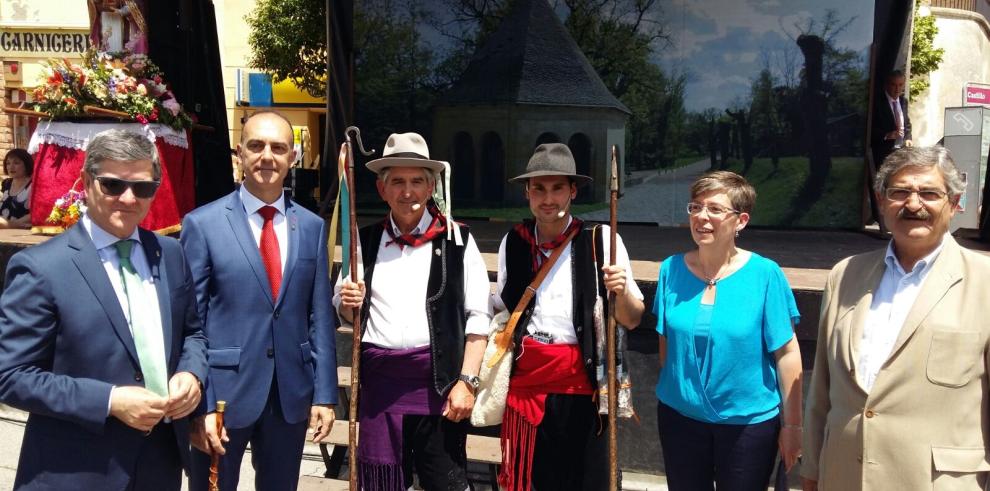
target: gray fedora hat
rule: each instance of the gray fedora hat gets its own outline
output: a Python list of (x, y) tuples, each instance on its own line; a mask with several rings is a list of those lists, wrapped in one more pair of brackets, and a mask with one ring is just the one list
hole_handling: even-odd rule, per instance
[(525, 173), (509, 180), (511, 182), (524, 182), (530, 178), (541, 176), (567, 176), (573, 178), (577, 186), (583, 186), (593, 181), (590, 177), (582, 175), (576, 173), (576, 165), (572, 153), (566, 145), (561, 143), (548, 143), (537, 146), (527, 165)]
[(429, 159), (429, 149), (424, 138), (416, 133), (410, 132), (408, 133), (394, 133), (390, 135), (382, 152), (382, 158), (370, 161), (366, 165), (368, 169), (378, 174), (384, 169), (390, 167), (420, 167), (428, 169), (433, 172), (441, 172), (444, 168), (444, 162)]

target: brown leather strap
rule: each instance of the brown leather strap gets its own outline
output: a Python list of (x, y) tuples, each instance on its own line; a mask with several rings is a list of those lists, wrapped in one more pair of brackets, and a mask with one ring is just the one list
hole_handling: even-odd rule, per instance
[(498, 362), (508, 349), (512, 341), (514, 332), (522, 313), (531, 301), (543, 281), (563, 251), (581, 229), (575, 228), (553, 252), (549, 258), (543, 263), (536, 276), (526, 289), (510, 316), (503, 331), (495, 336), (497, 349), (488, 364), (492, 368)]

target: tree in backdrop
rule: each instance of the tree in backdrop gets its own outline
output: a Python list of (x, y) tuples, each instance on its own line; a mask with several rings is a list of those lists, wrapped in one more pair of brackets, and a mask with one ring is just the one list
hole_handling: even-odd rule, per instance
[(926, 16), (920, 9), (921, 5), (920, 0), (915, 0), (911, 46), (910, 80), (909, 99), (913, 102), (917, 96), (929, 88), (929, 74), (937, 69), (943, 60), (944, 49), (934, 47), (934, 39), (938, 32), (934, 16), (928, 12)]
[(326, 48), (326, 6), (324, 0), (258, 0), (254, 10), (244, 17), (250, 29), (248, 40), (251, 51), (249, 65), (267, 72), (276, 80), (291, 80), (294, 84), (315, 97), (324, 97), (326, 88), (327, 53)]

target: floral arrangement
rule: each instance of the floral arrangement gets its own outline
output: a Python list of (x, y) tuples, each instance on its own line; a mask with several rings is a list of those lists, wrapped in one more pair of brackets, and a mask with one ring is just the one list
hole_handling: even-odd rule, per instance
[(84, 56), (82, 65), (75, 64), (66, 59), (51, 59), (47, 61), (41, 83), (34, 91), (34, 110), (49, 114), (53, 118), (77, 117), (84, 114), (83, 107), (88, 105), (126, 113), (141, 124), (161, 123), (176, 129), (189, 128), (193, 122), (189, 114), (185, 112), (164, 80), (164, 73), (145, 55), (126, 52), (110, 53), (90, 50)]
[(67, 229), (77, 222), (86, 209), (85, 200), (85, 191), (71, 189), (55, 201), (53, 208), (47, 220), (48, 223)]

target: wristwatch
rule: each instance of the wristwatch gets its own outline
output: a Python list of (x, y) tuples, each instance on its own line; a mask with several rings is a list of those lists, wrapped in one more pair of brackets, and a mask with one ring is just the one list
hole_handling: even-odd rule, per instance
[(465, 382), (472, 390), (472, 391), (476, 392), (480, 386), (480, 378), (477, 376), (467, 375), (462, 373), (458, 376), (458, 380)]

